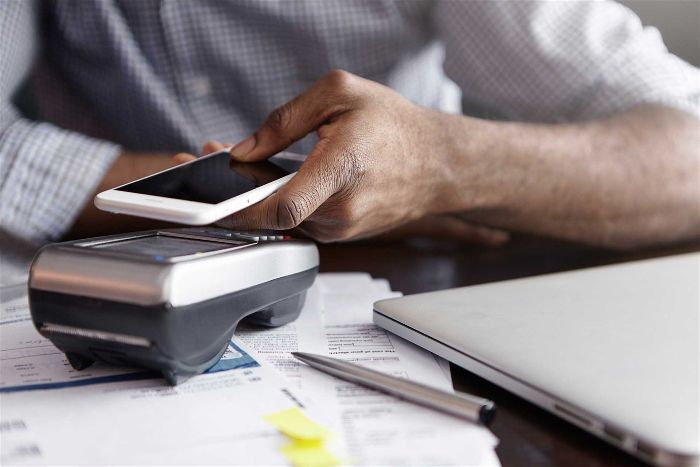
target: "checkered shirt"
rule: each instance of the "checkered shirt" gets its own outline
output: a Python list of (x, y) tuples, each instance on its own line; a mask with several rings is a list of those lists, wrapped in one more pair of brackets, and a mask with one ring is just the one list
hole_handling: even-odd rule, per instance
[[(0, 228), (11, 234), (37, 242), (57, 239), (69, 228), (120, 151), (196, 151), (208, 138), (234, 143), (248, 135), (271, 110), (295, 96), (332, 68), (343, 69), (389, 86), (421, 106), (495, 119), (548, 122), (585, 120), (623, 111), (644, 103), (659, 103), (699, 115), (699, 71), (668, 52), (656, 28), (644, 27), (630, 9), (610, 1), (549, 1), (427, 0), (58, 0), (54, 1), (2, 0), (0, 4)], [(17, 88), (29, 80), (38, 106), (38, 121), (25, 118), (11, 102)], [(315, 141), (310, 137), (297, 144), (296, 151), (309, 151)]]

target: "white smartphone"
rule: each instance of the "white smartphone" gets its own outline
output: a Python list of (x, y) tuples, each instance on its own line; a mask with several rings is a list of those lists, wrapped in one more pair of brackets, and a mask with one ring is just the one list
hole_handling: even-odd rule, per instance
[(191, 225), (205, 225), (210, 224), (260, 201), (271, 195), (292, 178), (304, 157), (291, 153), (281, 153), (263, 162), (245, 163), (233, 161), (228, 151), (220, 151), (100, 193), (94, 199), (96, 207), (102, 210)]

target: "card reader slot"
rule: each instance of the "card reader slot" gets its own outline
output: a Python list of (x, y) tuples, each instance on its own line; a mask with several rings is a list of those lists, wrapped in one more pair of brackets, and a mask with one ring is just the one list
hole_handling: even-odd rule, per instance
[(51, 323), (43, 323), (39, 329), (41, 333), (54, 333), (67, 335), (101, 341), (104, 341), (146, 348), (150, 348), (152, 345), (151, 341), (142, 337), (97, 330), (82, 328)]

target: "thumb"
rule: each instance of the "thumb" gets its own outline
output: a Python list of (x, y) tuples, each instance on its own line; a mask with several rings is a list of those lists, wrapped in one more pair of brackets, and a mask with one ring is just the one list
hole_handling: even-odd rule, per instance
[(250, 162), (263, 160), (281, 151), (316, 129), (321, 122), (313, 118), (313, 109), (308, 107), (305, 102), (306, 98), (302, 95), (273, 111), (266, 119), (264, 123), (256, 132), (233, 147), (230, 152), (233, 158), (240, 161)]
[(319, 127), (334, 116), (347, 110), (347, 96), (335, 89), (332, 78), (336, 75), (331, 74), (326, 78), (319, 80), (306, 91), (270, 113), (263, 124), (256, 132), (233, 147), (230, 152), (233, 158), (240, 161), (259, 161), (267, 158), (283, 150)]
[(322, 204), (340, 189), (344, 178), (328, 175), (335, 173), (334, 167), (326, 162), (317, 149), (309, 157), (299, 170), (284, 186), (267, 198), (251, 206), (220, 221), (219, 225), (232, 229), (249, 230), (265, 229), (280, 230), (288, 230), (296, 227), (316, 210)]

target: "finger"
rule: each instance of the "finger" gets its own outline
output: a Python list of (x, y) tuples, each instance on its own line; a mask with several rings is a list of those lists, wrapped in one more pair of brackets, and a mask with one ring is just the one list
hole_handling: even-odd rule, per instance
[(510, 235), (508, 232), (479, 225), (469, 224), (454, 218), (452, 225), (447, 234), (448, 239), (494, 247), (503, 245), (510, 240)]
[(223, 150), (226, 146), (220, 142), (215, 140), (211, 140), (204, 144), (204, 145), (202, 149), (202, 155), (204, 155)]
[(331, 164), (325, 163), (315, 149), (297, 173), (283, 186), (275, 193), (258, 203), (230, 216), (219, 223), (225, 227), (237, 229), (259, 229), (288, 230), (296, 227), (330, 197), (339, 190), (344, 183), (344, 175)]
[(269, 115), (261, 127), (251, 136), (239, 143), (230, 150), (233, 158), (243, 161), (256, 161), (265, 159), (277, 153), (316, 129), (333, 116), (342, 113), (347, 110), (351, 104), (351, 91), (354, 81), (360, 79), (346, 72), (338, 71), (333, 71), (319, 80), (306, 91), (275, 110)]
[(196, 156), (193, 155), (188, 153), (179, 153), (172, 157), (173, 162), (179, 165), (180, 164), (184, 163), (189, 162), (196, 159)]

